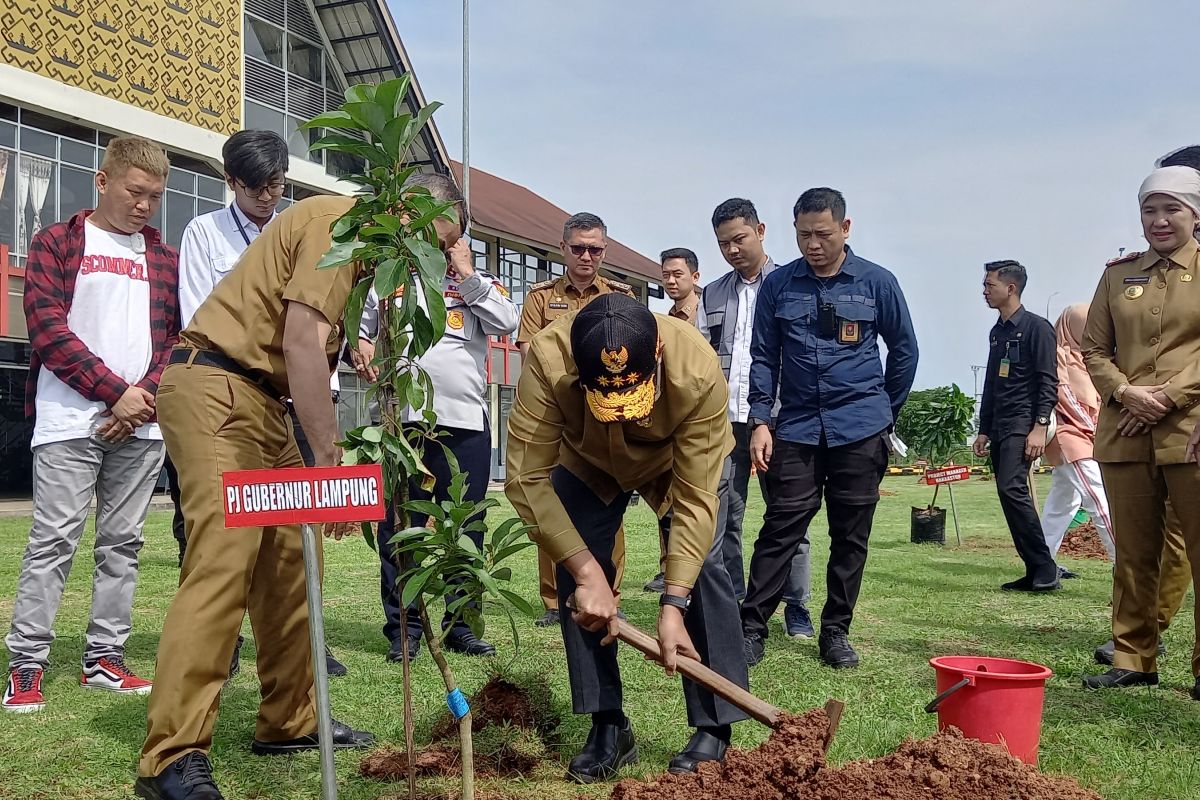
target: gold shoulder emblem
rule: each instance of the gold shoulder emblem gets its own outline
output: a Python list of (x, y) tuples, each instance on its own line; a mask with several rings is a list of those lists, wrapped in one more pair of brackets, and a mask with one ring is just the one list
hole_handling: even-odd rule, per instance
[(632, 286), (628, 284), (605, 278), (602, 278), (609, 287), (616, 291), (627, 294), (631, 296), (636, 296)]
[(557, 281), (556, 279), (549, 280), (537, 283), (529, 287), (528, 292), (539, 291), (553, 287)]
[(628, 352), (626, 347), (622, 346), (619, 350), (602, 349), (600, 356), (602, 363), (609, 372), (614, 374), (622, 372), (626, 368), (628, 359)]
[(1138, 251), (1112, 259), (1106, 262), (1106, 267), (1110, 267), (1119, 264), (1125, 263), (1139, 259), (1144, 253), (1144, 251)]

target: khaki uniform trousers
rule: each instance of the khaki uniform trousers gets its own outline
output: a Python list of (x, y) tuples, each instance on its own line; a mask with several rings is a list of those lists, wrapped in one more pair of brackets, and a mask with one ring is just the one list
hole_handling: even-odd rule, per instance
[[(539, 593), (545, 608), (551, 610), (558, 608), (558, 597), (556, 585), (556, 567), (553, 561), (542, 549), (538, 548)], [(618, 600), (620, 599), (620, 587), (623, 579), (625, 568), (625, 534), (623, 523), (617, 531), (613, 551), (613, 558), (616, 569), (614, 591)]]
[[(1200, 483), (1200, 467), (1194, 464), (1159, 465), (1140, 462), (1101, 463), (1113, 518), (1117, 557), (1114, 572), (1112, 632), (1115, 645), (1114, 667), (1142, 672), (1157, 672), (1156, 656), (1159, 636), (1181, 604), (1189, 580), (1200, 580)], [(1192, 674), (1200, 677), (1200, 642), (1193, 647)], [(1195, 610), (1200, 621), (1200, 595)]]
[(1173, 508), (1168, 506), (1164, 547), (1160, 564), (1158, 621), (1161, 634), (1166, 631), (1181, 607), (1192, 581), (1191, 569), (1179, 520)]
[(263, 741), (281, 741), (308, 735), (316, 730), (315, 702), (301, 537), (297, 526), (225, 529), (221, 477), (226, 471), (304, 466), (285, 407), (246, 379), (210, 367), (177, 363), (166, 368), (157, 396), (157, 412), (168, 451), (187, 456), (177, 461), (188, 545), (178, 590), (163, 626), (148, 713), (148, 730), (139, 765), (139, 775), (153, 776), (190, 751), (208, 752), (221, 692), (244, 615), (248, 611), (255, 638), (261, 696), (254, 738)]

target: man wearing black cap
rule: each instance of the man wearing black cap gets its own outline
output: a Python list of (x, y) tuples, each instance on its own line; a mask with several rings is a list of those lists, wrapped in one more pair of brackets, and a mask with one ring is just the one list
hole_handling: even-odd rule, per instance
[[(720, 554), (720, 530), (716, 534), (717, 488), (734, 442), (727, 419), (728, 388), (712, 348), (693, 325), (651, 312), (628, 296), (608, 293), (532, 338), (509, 421), (506, 493), (523, 520), (534, 526), (531, 536), (556, 564), (560, 605), (573, 595), (573, 614), (561, 616), (575, 714), (592, 714), (592, 727), (582, 752), (571, 761), (567, 778), (584, 784), (609, 778), (637, 758), (636, 742), (622, 707), (622, 688), (615, 643), (618, 610), (612, 587), (614, 539), (634, 490), (660, 515), (673, 508), (658, 633), (668, 674), (673, 674), (679, 655), (695, 657), (740, 686), (747, 686), (747, 667), (738, 647), (740, 621), (731, 581)], [(701, 761), (723, 760), (733, 722), (747, 718), (740, 710), (685, 679), (684, 689), (689, 725), (697, 729), (686, 748), (670, 762), (671, 773), (693, 772)]]

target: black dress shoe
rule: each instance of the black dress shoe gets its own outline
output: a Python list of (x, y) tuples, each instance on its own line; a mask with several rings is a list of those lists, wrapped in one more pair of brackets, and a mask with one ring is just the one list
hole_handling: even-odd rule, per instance
[(325, 649), (326, 670), (329, 677), (342, 677), (348, 674), (346, 666), (336, 659), (327, 645)]
[(665, 573), (660, 572), (650, 581), (644, 585), (643, 590), (647, 592), (652, 592), (661, 593), (665, 592)]
[(1005, 591), (1031, 591), (1033, 582), (1029, 575), (1019, 579), (1002, 584), (1000, 588)]
[(765, 654), (765, 644), (762, 636), (757, 634), (748, 634), (744, 636), (744, 653), (746, 661), (748, 667), (752, 667), (761, 662)]
[(1158, 672), (1141, 672), (1114, 668), (1103, 674), (1084, 678), (1083, 683), (1084, 688), (1091, 689), (1114, 688), (1123, 688), (1141, 686), (1157, 686), (1159, 682)]
[(1200, 701), (1200, 677), (1195, 679), (1195, 683), (1190, 693), (1193, 700)]
[(683, 750), (669, 762), (668, 772), (672, 774), (690, 774), (696, 772), (700, 763), (707, 761), (723, 762), (730, 743), (705, 730), (697, 729)]
[(469, 628), (461, 627), (455, 627), (448, 632), (444, 640), (444, 645), (448, 650), (470, 656), (493, 656), (496, 652), (495, 647), (489, 643), (476, 637)]
[(828, 666), (834, 669), (845, 669), (856, 668), (860, 662), (859, 656), (850, 644), (847, 634), (836, 630), (827, 635), (823, 632), (819, 639), (819, 650), (822, 661)]
[[(253, 741), (251, 747), (252, 752), (257, 755), (283, 755), (320, 748), (318, 733), (314, 733), (291, 740), (272, 742)], [(332, 720), (334, 750), (360, 749), (372, 746), (375, 741), (374, 735), (368, 732), (355, 730), (336, 720)]]
[(560, 620), (559, 609), (547, 609), (544, 615), (534, 622), (534, 625), (538, 627), (548, 627), (560, 625)]
[(583, 784), (612, 779), (622, 767), (636, 762), (638, 758), (637, 746), (628, 718), (621, 725), (593, 723), (582, 751), (570, 762), (566, 776), (568, 780)]
[(171, 763), (156, 777), (139, 777), (134, 786), (134, 795), (145, 800), (225, 800), (213, 781), (210, 762), (205, 754), (198, 752), (191, 752)]
[[(1111, 639), (1094, 651), (1094, 658), (1097, 664), (1112, 666), (1115, 652), (1115, 642)], [(1158, 658), (1164, 656), (1167, 651), (1165, 644), (1160, 637), (1158, 644), (1157, 651)]]
[[(403, 660), (403, 640), (394, 641), (386, 657), (387, 661), (393, 663), (401, 663)], [(408, 636), (408, 652), (410, 663), (414, 662), (420, 656), (421, 648), (421, 638), (418, 636)]]

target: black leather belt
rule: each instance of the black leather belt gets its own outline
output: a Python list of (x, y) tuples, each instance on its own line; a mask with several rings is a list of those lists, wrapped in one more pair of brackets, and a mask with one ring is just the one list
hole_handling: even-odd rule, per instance
[(196, 364), (218, 369), (240, 377), (252, 383), (273, 399), (282, 402), (279, 392), (271, 385), (269, 381), (262, 373), (247, 368), (222, 353), (216, 351), (185, 348), (177, 348), (172, 351), (169, 358), (169, 364)]

